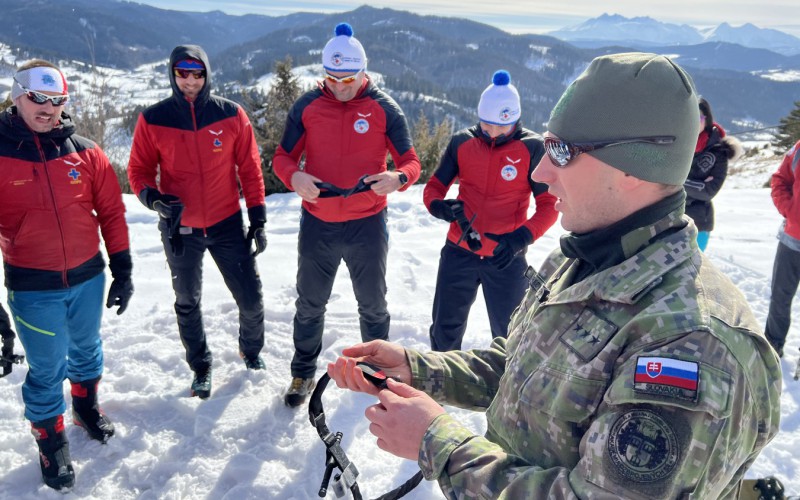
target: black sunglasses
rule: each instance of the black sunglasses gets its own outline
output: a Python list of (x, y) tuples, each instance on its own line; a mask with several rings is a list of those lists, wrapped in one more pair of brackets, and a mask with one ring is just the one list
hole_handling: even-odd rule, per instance
[(640, 137), (591, 142), (570, 143), (554, 137), (545, 137), (544, 142), (545, 150), (548, 156), (555, 166), (562, 168), (566, 167), (569, 163), (579, 155), (585, 153), (611, 146), (634, 143), (646, 143), (660, 145), (672, 144), (677, 138), (673, 136), (651, 136), (647, 137)]

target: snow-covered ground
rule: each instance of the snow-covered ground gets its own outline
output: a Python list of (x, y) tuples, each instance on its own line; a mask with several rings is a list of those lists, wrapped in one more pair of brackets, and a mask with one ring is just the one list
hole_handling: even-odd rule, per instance
[[(117, 434), (106, 446), (89, 439), (84, 431), (69, 423), (67, 429), (77, 476), (76, 486), (67, 496), (51, 491), (41, 483), (35, 444), (24, 417), (20, 390), (27, 368), (18, 366), (0, 385), (0, 498), (17, 500), (38, 498), (149, 499), (316, 499), (324, 467), (324, 447), (309, 422), (306, 407), (291, 410), (283, 405), (282, 394), (289, 382), (295, 293), (296, 249), (300, 202), (293, 193), (267, 197), (269, 248), (257, 258), (264, 286), (267, 338), (263, 354), (268, 369), (262, 373), (247, 372), (237, 353), (237, 310), (211, 258), (205, 260), (204, 319), (215, 359), (213, 394), (205, 401), (189, 397), (190, 371), (184, 361), (172, 307), (173, 295), (153, 212), (144, 209), (133, 196), (125, 196), (134, 263), (135, 294), (128, 310), (122, 317), (107, 311), (102, 324), (106, 361), (105, 373), (100, 388), (103, 408), (116, 424)], [(391, 338), (407, 346), (424, 349), (428, 346), (428, 328), (439, 252), (448, 226), (428, 215), (422, 203), (422, 187), (414, 186), (408, 192), (391, 194), (389, 209), (390, 248), (388, 277), (388, 300), (392, 317)], [(716, 198), (718, 220), (707, 254), (744, 292), (762, 325), (768, 311), (770, 274), (780, 219), (772, 205), (768, 189), (759, 188), (767, 176), (763, 167), (758, 175), (731, 180)], [(411, 476), (417, 470), (414, 462), (398, 459), (378, 449), (362, 414), (373, 398), (342, 391), (331, 384), (323, 399), (331, 429), (344, 431), (344, 448), (361, 473), (359, 480), (364, 497), (377, 497)], [(785, 351), (781, 433), (766, 449), (749, 472), (749, 477), (778, 474), (791, 494), (800, 495), (800, 381), (791, 380), (800, 345), (800, 328), (794, 325)], [(345, 265), (341, 266), (329, 305), (320, 368), (335, 358), (341, 349), (359, 340), (356, 304)], [(485, 307), (480, 296), (472, 310), (464, 347), (486, 346), (490, 339)], [(528, 250), (529, 263), (537, 266), (557, 243), (561, 228), (555, 227)], [(407, 498), (418, 499), (443, 498), (436, 483), (424, 482)], [(479, 434), (486, 428), (482, 414), (451, 410)], [(799, 299), (794, 306), (795, 318), (800, 318)]]

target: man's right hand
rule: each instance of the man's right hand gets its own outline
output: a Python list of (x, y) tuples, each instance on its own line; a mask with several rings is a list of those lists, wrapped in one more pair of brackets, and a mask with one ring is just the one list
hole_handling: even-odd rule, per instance
[(160, 216), (166, 219), (170, 219), (174, 217), (176, 213), (182, 213), (183, 205), (180, 199), (174, 195), (161, 193), (156, 189), (151, 187), (147, 187), (139, 193), (138, 197), (143, 204), (152, 210), (156, 211)]
[(301, 171), (297, 171), (292, 176), (290, 181), (293, 189), (303, 200), (309, 203), (317, 203), (317, 199), (320, 193), (319, 188), (314, 184), (317, 182), (323, 182), (322, 180), (314, 176)]
[(461, 200), (447, 199), (442, 200), (438, 199), (431, 202), (429, 212), (435, 217), (448, 222), (452, 222), (457, 219), (459, 210), (463, 212), (463, 203)]
[(328, 363), (327, 373), (336, 383), (339, 388), (346, 388), (358, 392), (365, 392), (376, 396), (380, 390), (371, 382), (365, 378), (361, 369), (356, 366), (357, 362), (363, 361), (382, 369), (387, 376), (407, 384), (411, 384), (411, 371), (403, 346), (382, 340), (376, 340), (366, 343), (359, 344), (343, 349), (342, 356), (337, 359), (335, 363)]

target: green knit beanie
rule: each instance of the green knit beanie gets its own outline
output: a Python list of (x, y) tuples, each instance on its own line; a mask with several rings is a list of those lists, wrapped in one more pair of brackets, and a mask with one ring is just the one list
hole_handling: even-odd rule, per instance
[(547, 129), (564, 141), (576, 143), (651, 136), (673, 136), (677, 139), (671, 144), (662, 145), (642, 143), (633, 143), (606, 147), (588, 154), (624, 172), (646, 181), (682, 186), (688, 174), (700, 128), (698, 98), (691, 77), (680, 67), (665, 56), (647, 53), (622, 53), (595, 58), (587, 69), (568, 87), (552, 111)]

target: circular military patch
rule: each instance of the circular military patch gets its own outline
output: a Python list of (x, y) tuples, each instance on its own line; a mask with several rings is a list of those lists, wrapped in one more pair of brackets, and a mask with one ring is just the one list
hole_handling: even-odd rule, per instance
[(638, 409), (626, 412), (620, 415), (610, 429), (607, 445), (609, 456), (617, 472), (624, 477), (635, 482), (646, 483), (656, 482), (669, 476), (675, 469), (680, 457), (680, 450), (676, 433), (672, 425), (658, 414), (649, 410)]

